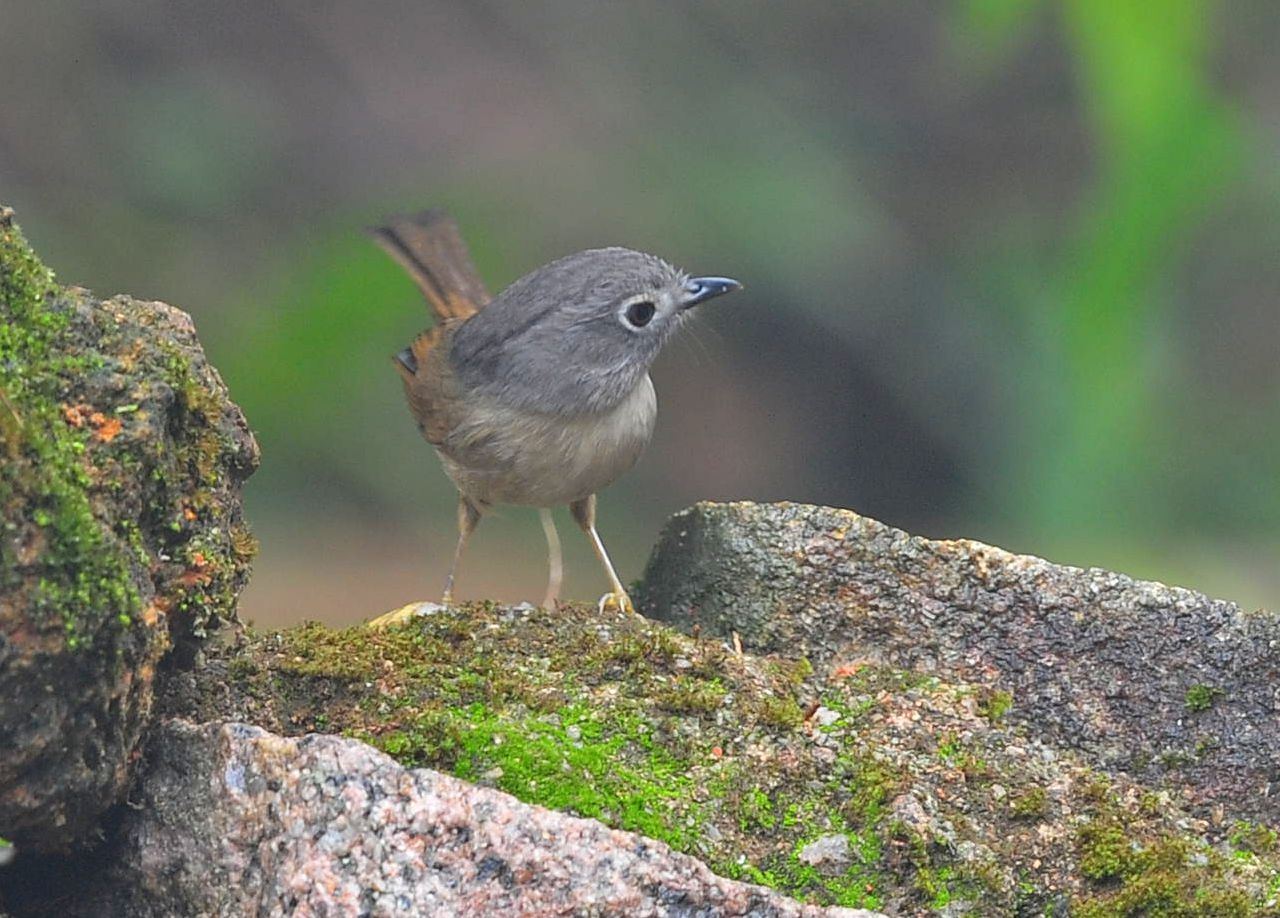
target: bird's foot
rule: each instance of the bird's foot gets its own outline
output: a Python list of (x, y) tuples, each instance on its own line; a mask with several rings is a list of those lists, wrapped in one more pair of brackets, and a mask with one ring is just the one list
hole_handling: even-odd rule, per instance
[(630, 614), (637, 614), (632, 600), (625, 591), (613, 591), (603, 595), (598, 602), (598, 612), (602, 613), (606, 611), (620, 611)]
[(366, 627), (377, 630), (383, 630), (405, 624), (422, 615), (428, 615), (443, 610), (446, 606), (429, 602), (414, 602), (383, 614), (366, 623)]

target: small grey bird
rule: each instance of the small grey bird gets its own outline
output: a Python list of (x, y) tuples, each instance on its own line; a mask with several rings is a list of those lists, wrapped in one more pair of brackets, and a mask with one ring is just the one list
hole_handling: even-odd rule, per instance
[(600, 604), (635, 611), (595, 527), (596, 493), (630, 468), (652, 436), (656, 415), (656, 397), (649, 373), (652, 362), (693, 306), (740, 288), (738, 281), (722, 277), (691, 277), (653, 255), (618, 247), (595, 249), (572, 254), (534, 270), (491, 299), (478, 275), (453, 218), (440, 209), (391, 218), (371, 232), (377, 242), (408, 271), (426, 299), (437, 323), (394, 357), (413, 416), (459, 492), (457, 545), (442, 599), (451, 603), (456, 565), (483, 513), (496, 504), (539, 506), (548, 543), (550, 575), (544, 606), (554, 604), (562, 578), (561, 548), (549, 508), (567, 504), (603, 566), (611, 589)]

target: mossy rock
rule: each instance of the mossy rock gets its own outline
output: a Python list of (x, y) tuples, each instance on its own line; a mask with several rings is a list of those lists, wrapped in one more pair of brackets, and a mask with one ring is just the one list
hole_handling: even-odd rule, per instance
[(645, 614), (679, 628), (726, 638), (736, 634), (747, 651), (804, 655), (821, 675), (861, 658), (985, 685), (987, 713), (1026, 725), (1065, 749), (1078, 750), (1103, 770), (1141, 780), (1186, 785), (1200, 808), (1224, 808), (1239, 817), (1270, 823), (1280, 821), (1280, 795), (1273, 790), (1280, 770), (1280, 718), (1276, 717), (1275, 687), (1280, 681), (1280, 614), (1248, 609), (1195, 592), (1106, 570), (1077, 568), (964, 539), (943, 541), (920, 537), (844, 509), (790, 503), (702, 502), (672, 517), (659, 538), (634, 598)]
[[(1271, 824), (1195, 817), (1184, 794), (1102, 774), (1083, 756), (1044, 741), (1044, 731), (1011, 715), (1021, 702), (976, 684), (860, 659), (825, 673), (794, 657), (737, 655), (726, 642), (685, 635), (641, 617), (569, 603), (552, 610), (479, 603), (445, 609), (422, 604), (419, 617), (388, 629), (331, 629), (315, 624), (269, 633), (246, 632), (204, 654), (202, 664), (165, 683), (157, 713), (192, 721), (246, 721), (280, 734), (339, 733), (369, 742), (405, 765), (438, 769), (537, 804), (643, 834), (699, 858), (722, 876), (753, 881), (813, 904), (876, 909), (892, 915), (1009, 916), (1054, 915), (1280, 918), (1280, 857)], [(812, 843), (843, 838), (848, 856), (833, 862), (814, 861)]]
[(24, 848), (56, 850), (91, 842), (99, 815), (120, 798), (151, 705), (156, 668), (167, 658), (181, 665), (211, 629), (231, 618), (256, 545), (241, 517), (240, 485), (258, 465), (258, 447), (217, 373), (205, 360), (189, 316), (170, 306), (123, 297), (100, 301), (83, 289), (60, 287), (27, 245), (8, 208), (0, 208), (0, 746), (0, 835)]

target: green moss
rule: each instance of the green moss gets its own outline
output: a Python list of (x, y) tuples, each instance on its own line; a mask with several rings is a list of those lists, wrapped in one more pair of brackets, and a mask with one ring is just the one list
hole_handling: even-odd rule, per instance
[(953, 734), (945, 734), (938, 740), (937, 751), (938, 757), (945, 763), (954, 765), (959, 761), (963, 753), (963, 748), (958, 739)]
[(715, 678), (710, 680), (684, 676), (679, 676), (671, 684), (655, 693), (654, 700), (659, 707), (671, 712), (704, 715), (713, 713), (723, 705), (728, 691)]
[(765, 695), (759, 699), (756, 708), (757, 715), (763, 723), (780, 730), (794, 730), (802, 725), (804, 718), (804, 714), (796, 700), (790, 696), (777, 697), (772, 695)]
[(1276, 830), (1264, 824), (1241, 820), (1233, 824), (1229, 837), (1229, 842), (1236, 850), (1256, 855), (1269, 854), (1277, 850), (1278, 834)]
[(1048, 814), (1048, 803), (1046, 791), (1043, 787), (1031, 786), (1013, 797), (1010, 804), (1010, 810), (1015, 817), (1021, 819), (1039, 819)]
[(1118, 822), (1108, 819), (1091, 821), (1080, 829), (1078, 836), (1080, 851), (1080, 871), (1086, 878), (1096, 881), (1107, 881), (1121, 877), (1131, 864), (1132, 845), (1123, 828)]
[(771, 830), (776, 826), (778, 821), (772, 800), (765, 790), (757, 786), (750, 789), (742, 797), (737, 806), (739, 825), (744, 831)]
[(1163, 767), (1169, 769), (1177, 769), (1186, 767), (1194, 764), (1196, 760), (1195, 752), (1184, 750), (1166, 750), (1156, 757), (1156, 761)]
[(1277, 916), (1280, 912), (1273, 902), (1267, 905), (1266, 892), (1249, 893), (1248, 886), (1233, 875), (1236, 866), (1219, 850), (1192, 839), (1166, 834), (1145, 837), (1131, 833), (1124, 815), (1112, 801), (1105, 802), (1100, 811), (1081, 827), (1077, 836), (1081, 873), (1099, 887), (1096, 892), (1085, 897), (1073, 907), (1072, 914), (1092, 918), (1245, 918), (1249, 916)]
[[(631, 617), (611, 621), (604, 636), (593, 613), (532, 611), (524, 621), (491, 627), (496, 608), (486, 604), (431, 614), (401, 627), (336, 631), (312, 624), (271, 637), (271, 674), (245, 665), (228, 670), (228, 678), (255, 682), (274, 677), (269, 694), (284, 699), (284, 710), (316, 709), (315, 697), (326, 697), (329, 723), (382, 749), (408, 765), (438, 767), (471, 781), (490, 784), (532, 803), (599, 819), (610, 825), (642, 833), (705, 859), (718, 873), (765, 881), (776, 888), (823, 903), (874, 906), (883, 887), (881, 824), (885, 800), (897, 781), (863, 753), (847, 750), (809, 779), (753, 766), (742, 751), (765, 736), (788, 736), (804, 718), (795, 695), (806, 668), (787, 664), (764, 667), (747, 676), (744, 659), (725, 654), (717, 642), (688, 639), (662, 626)], [(832, 831), (849, 834), (857, 862), (838, 876), (826, 876), (797, 858), (804, 844)], [(758, 839), (759, 861), (740, 861), (726, 839)], [(312, 730), (316, 720), (305, 716), (291, 725)], [(530, 647), (555, 649), (547, 656), (529, 652)]]
[(61, 322), (43, 309), (44, 300), (56, 290), (53, 273), (40, 262), (11, 218), (11, 213), (0, 207), (0, 303), (4, 304), (7, 316), (16, 324), (20, 323), (31, 330), (35, 337), (47, 341), (46, 330), (60, 331)]
[[(884, 864), (886, 840), (893, 833), (885, 819), (886, 801), (900, 789), (902, 779), (865, 752), (842, 747), (835, 761), (805, 782), (788, 775), (777, 775), (767, 788), (753, 784), (737, 798), (733, 809), (743, 830), (765, 836), (791, 838), (791, 845), (764, 857), (755, 864), (736, 859), (712, 862), (713, 868), (724, 875), (759, 883), (822, 903), (875, 909), (882, 903), (884, 891), (896, 883)], [(800, 859), (800, 852), (815, 839), (834, 834), (848, 837), (852, 856), (850, 866), (834, 873), (819, 869)]]
[(806, 679), (813, 675), (813, 668), (811, 663), (807, 658), (801, 657), (794, 660), (772, 660), (767, 664), (768, 670), (794, 688), (800, 687)]
[(201, 422), (191, 426), (197, 436), (178, 445), (177, 464), (192, 482), (191, 493), (187, 497), (191, 508), (198, 511), (207, 509), (212, 499), (212, 491), (219, 483), (225, 443), (214, 422), (223, 409), (223, 405), (210, 388), (202, 383), (193, 372), (189, 359), (174, 345), (160, 340), (159, 345), (166, 354), (163, 370), (166, 380), (174, 391), (181, 409), (197, 418)]
[(1184, 703), (1187, 709), (1194, 712), (1206, 711), (1226, 694), (1220, 687), (1203, 684), (1195, 684), (1187, 690)]
[(679, 651), (679, 645), (666, 633), (625, 633), (619, 639), (596, 644), (591, 649), (589, 660), (594, 665), (620, 664), (635, 673), (648, 673), (658, 669), (669, 669)]
[(90, 475), (84, 460), (88, 432), (67, 424), (59, 414), (59, 398), (69, 379), (94, 368), (92, 358), (70, 356), (69, 335), (74, 299), (60, 292), (7, 214), (0, 216), (0, 396), (0, 428), (9, 460), (0, 464), (0, 511), (12, 537), (30, 539), (16, 531), (20, 520), (29, 519), (40, 529), (42, 576), (29, 588), (11, 555), (0, 556), (0, 592), (30, 589), (27, 605), (34, 621), (62, 628), (67, 646), (78, 647), (91, 640), (103, 621), (127, 628), (140, 609), (141, 599), (131, 577), (129, 554), (110, 544), (89, 502)]
[(937, 867), (927, 867), (919, 869), (916, 876), (916, 886), (929, 908), (937, 910), (946, 909), (958, 915), (982, 914), (958, 907), (969, 903), (981, 894), (978, 885), (962, 871), (954, 867), (945, 865)]
[[(718, 642), (694, 640), (633, 616), (600, 616), (585, 606), (524, 613), (480, 604), (437, 612), (385, 631), (357, 628), (339, 632), (313, 625), (261, 638), (263, 664), (228, 666), (225, 681), (244, 694), (269, 698), (289, 730), (330, 729), (363, 738), (409, 765), (435, 767), (512, 793), (521, 799), (633, 829), (697, 856), (719, 874), (757, 882), (812, 903), (888, 909), (903, 914), (987, 915), (1057, 913), (1067, 905), (1084, 915), (1264, 915), (1271, 862), (1242, 849), (1267, 837), (1241, 825), (1235, 854), (1181, 836), (1165, 817), (1173, 802), (1135, 797), (1131, 784), (1082, 771), (1053, 793), (1080, 832), (1062, 834), (1073, 822), (1051, 822), (1042, 771), (999, 773), (1004, 785), (1023, 789), (1001, 806), (972, 781), (985, 767), (1014, 768), (1029, 757), (999, 758), (1007, 730), (983, 731), (988, 721), (974, 715), (967, 689), (874, 665), (815, 693), (786, 663), (725, 655)], [(807, 844), (828, 835), (843, 835), (851, 844), (848, 863), (812, 865), (799, 857)], [(800, 698), (841, 715), (803, 724)], [(911, 726), (885, 744), (884, 725)], [(995, 829), (975, 835), (971, 820)], [(789, 713), (771, 715), (768, 698)]]
[[(758, 882), (817, 903), (876, 908), (888, 889), (907, 887), (920, 905), (979, 900), (984, 888), (975, 874), (932, 862), (933, 853), (906, 864), (889, 856), (895, 833), (886, 816), (889, 801), (903, 791), (905, 778), (861, 746), (853, 721), (872, 710), (859, 689), (827, 693), (821, 703), (842, 714), (836, 725), (824, 727), (834, 761), (805, 760), (800, 771), (773, 763), (763, 769), (744, 753), (762, 736), (790, 737), (804, 724), (797, 696), (806, 668), (770, 661), (747, 679), (742, 658), (724, 657), (717, 643), (692, 640), (637, 618), (609, 622), (608, 631), (575, 623), (569, 610), (531, 612), (525, 622), (492, 627), (495, 608), (487, 605), (431, 614), (400, 628), (335, 632), (314, 624), (276, 636), (271, 644), (276, 674), (294, 682), (273, 689), (281, 697), (325, 694), (333, 726), (339, 726), (411, 765), (441, 768), (473, 781), (494, 785), (526, 801), (588, 816), (656, 838), (702, 858), (721, 874)], [(809, 842), (832, 833), (849, 837), (852, 855), (850, 864), (834, 872), (805, 863), (798, 855)], [(935, 690), (937, 683), (890, 671), (866, 675), (866, 686)]]
[[(679, 850), (692, 850), (705, 819), (698, 804), (690, 801), (689, 752), (654, 741), (660, 725), (630, 697), (601, 708), (582, 703), (584, 673), (553, 668), (550, 661), (530, 661), (518, 670), (478, 641), (466, 615), (443, 614), (403, 628), (335, 632), (313, 624), (288, 634), (281, 671), (309, 679), (340, 678), (365, 683), (372, 673), (385, 679), (387, 692), (366, 700), (386, 723), (350, 731), (407, 764), (443, 767), (466, 779), (490, 783), (526, 801), (590, 817), (667, 842)], [(728, 692), (717, 682), (681, 676), (671, 681), (654, 673), (656, 710), (674, 714), (703, 713), (721, 707)], [(680, 648), (670, 634), (630, 633), (609, 651), (559, 661), (608, 667), (611, 663), (670, 660)]]
[(1218, 737), (1211, 735), (1202, 735), (1197, 738), (1194, 748), (1194, 757), (1198, 760), (1202, 760), (1208, 756), (1221, 746), (1221, 741)]
[[(875, 826), (868, 826), (859, 831), (850, 828), (839, 814), (824, 811), (818, 800), (808, 799), (789, 804), (782, 824), (794, 841), (790, 847), (767, 857), (758, 866), (741, 858), (712, 865), (716, 871), (732, 878), (745, 880), (825, 903), (856, 908), (878, 908), (889, 878), (879, 867), (883, 853), (883, 842)], [(844, 835), (849, 841), (851, 858), (848, 867), (830, 869), (817, 867), (801, 859), (801, 853), (811, 843), (823, 836)]]
[(228, 678), (239, 683), (245, 683), (252, 677), (258, 673), (258, 668), (255, 662), (249, 657), (235, 657), (227, 663), (227, 672)]
[(937, 752), (938, 758), (944, 763), (963, 772), (969, 779), (982, 779), (990, 776), (990, 767), (984, 757), (977, 751), (968, 747), (964, 741), (954, 734), (944, 733), (938, 741)]
[(1003, 690), (988, 690), (980, 694), (978, 702), (979, 713), (993, 723), (1000, 720), (1012, 708), (1013, 700), (1012, 694)]
[(520, 798), (556, 809), (604, 820), (609, 824), (665, 841), (679, 850), (691, 850), (704, 816), (690, 795), (689, 761), (653, 744), (639, 719), (621, 723), (616, 718), (606, 721), (582, 705), (567, 705), (553, 715), (531, 720), (512, 719), (477, 706), (470, 711), (466, 728), (461, 731), (461, 748), (455, 772), (467, 780), (482, 780), (491, 775), (497, 786)]
[(230, 541), (231, 549), (235, 559), (242, 564), (247, 564), (257, 555), (259, 548), (259, 543), (256, 537), (243, 524), (232, 528), (230, 535)]

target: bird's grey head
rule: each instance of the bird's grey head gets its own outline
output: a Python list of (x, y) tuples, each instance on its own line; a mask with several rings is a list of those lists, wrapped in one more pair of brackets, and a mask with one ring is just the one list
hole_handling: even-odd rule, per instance
[(547, 264), (515, 282), (456, 330), (451, 349), (452, 364), (465, 385), (492, 395), (507, 404), (549, 414), (574, 415), (607, 410), (626, 398), (641, 382), (664, 343), (681, 324), (691, 307), (741, 286), (734, 280), (718, 277), (691, 277), (658, 257), (623, 248), (613, 247), (580, 252)]

